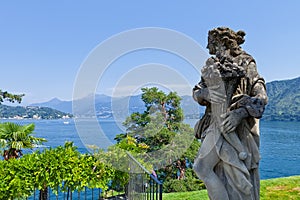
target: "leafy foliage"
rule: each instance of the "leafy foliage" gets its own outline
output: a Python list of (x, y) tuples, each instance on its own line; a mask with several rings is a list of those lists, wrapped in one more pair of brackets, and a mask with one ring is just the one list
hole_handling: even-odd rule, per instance
[(187, 179), (182, 179), (180, 180), (174, 179), (167, 181), (163, 184), (163, 190), (165, 193), (176, 192), (180, 192), (195, 191), (205, 189), (205, 185), (204, 184), (201, 180), (194, 178), (191, 178)]
[(61, 146), (53, 149), (47, 149), (42, 152), (36, 152), (24, 155), (21, 159), (11, 159), (7, 161), (0, 161), (0, 199), (9, 199), (24, 198), (30, 196), (36, 188), (43, 190), (47, 187), (50, 187), (53, 192), (56, 193), (60, 190), (65, 191), (69, 188), (71, 190), (81, 190), (86, 186), (92, 188), (100, 188), (107, 189), (109, 181), (113, 178), (114, 170), (103, 163), (98, 161), (94, 156), (79, 153), (72, 142), (66, 142), (64, 147)]
[[(94, 149), (94, 154), (93, 152), (94, 157), (99, 161), (97, 162), (105, 163), (108, 168), (111, 169), (111, 179), (108, 184), (109, 188), (107, 189), (111, 190), (120, 191), (125, 191), (125, 187), (128, 185), (129, 179), (129, 161), (128, 156), (125, 150), (121, 149), (115, 145), (111, 145), (113, 146), (110, 146), (107, 152), (105, 152), (101, 149), (97, 148)], [(130, 145), (133, 146), (135, 145)]]
[(11, 159), (7, 161), (0, 161), (0, 199), (14, 199), (28, 196), (32, 193), (34, 188), (32, 183), (34, 179), (32, 175), (33, 171), (31, 170), (33, 165), (28, 161), (24, 159)]
[(173, 179), (169, 178), (165, 180), (163, 186), (163, 190), (165, 193), (176, 192), (194, 191), (199, 190), (205, 189), (205, 186), (203, 182), (197, 178), (192, 168), (187, 168), (185, 174), (186, 177), (187, 178), (178, 180), (179, 179)]
[(16, 124), (11, 122), (8, 122), (0, 124), (0, 144), (3, 149), (7, 148), (7, 150), (4, 150), (4, 159), (7, 160), (11, 158), (17, 158), (22, 155), (21, 150), (25, 148), (32, 148), (37, 144), (42, 144), (40, 143), (47, 141), (43, 138), (39, 138), (32, 136), (35, 127), (34, 124), (22, 125)]
[[(141, 97), (145, 104), (145, 111), (141, 113), (135, 112), (128, 117), (123, 124), (127, 129), (126, 133), (118, 135), (115, 139), (118, 143), (114, 146), (130, 152), (137, 156), (138, 160), (149, 165), (149, 160), (151, 160), (150, 170), (155, 169), (160, 180), (165, 182), (168, 184), (177, 179), (179, 167), (176, 163), (180, 163), (181, 171), (181, 178), (191, 179), (196, 180), (195, 173), (188, 177), (184, 175), (184, 171), (191, 167), (184, 164), (187, 161), (193, 161), (201, 144), (194, 138), (193, 129), (188, 125), (183, 123), (183, 112), (180, 106), (181, 98), (174, 92), (166, 94), (155, 87), (151, 88), (142, 88), (142, 95)], [(175, 189), (181, 188), (181, 192), (187, 190), (185, 184)], [(161, 168), (163, 162), (165, 167)], [(181, 184), (185, 182), (183, 181), (178, 183)]]
[(13, 103), (16, 101), (16, 102), (21, 103), (22, 99), (22, 98), (24, 95), (25, 94), (15, 95), (17, 94), (12, 94), (6, 91), (2, 92), (4, 91), (0, 90), (0, 104), (5, 100), (6, 100)]

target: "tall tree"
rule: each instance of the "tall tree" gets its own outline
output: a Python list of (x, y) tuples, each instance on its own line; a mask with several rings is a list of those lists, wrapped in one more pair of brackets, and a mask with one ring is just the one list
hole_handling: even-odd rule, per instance
[(177, 126), (173, 126), (177, 123), (182, 122), (183, 118), (183, 112), (180, 106), (180, 103), (181, 99), (177, 94), (176, 92), (171, 92), (167, 95), (162, 91), (160, 91), (157, 87), (153, 87), (151, 88), (142, 88), (142, 99), (145, 103), (146, 109), (146, 114), (151, 114), (155, 112), (159, 111), (163, 116), (164, 121), (169, 130), (175, 130)]
[[(161, 179), (164, 180), (168, 178), (178, 178), (177, 174), (178, 168), (176, 164), (181, 163), (180, 177), (184, 177), (184, 173), (186, 166), (186, 160), (193, 160), (201, 144), (195, 139), (193, 141), (193, 131), (189, 125), (183, 123), (183, 111), (180, 105), (181, 98), (177, 94), (176, 92), (171, 92), (167, 94), (155, 87), (151, 88), (142, 88), (142, 99), (145, 104), (145, 111), (141, 113), (137, 112), (130, 115), (123, 124), (128, 131), (124, 134), (117, 135), (116, 139), (119, 147), (128, 151), (137, 152), (136, 148), (132, 148), (133, 143), (135, 147), (139, 147), (139, 144), (148, 147), (146, 148), (137, 150), (141, 153), (145, 152), (150, 154), (165, 148), (168, 151), (162, 151), (163, 155), (163, 160), (157, 160), (158, 165), (164, 161), (168, 166), (164, 169), (160, 170)], [(135, 139), (134, 144), (133, 142), (129, 143), (133, 139)], [(156, 168), (155, 163), (153, 168)], [(173, 161), (175, 157), (177, 160)]]
[(145, 143), (151, 147), (147, 150), (149, 151), (156, 150), (160, 148), (164, 145), (168, 144), (175, 134), (183, 120), (183, 112), (180, 106), (180, 102), (181, 98), (175, 92), (171, 92), (167, 95), (156, 87), (150, 88), (142, 88), (142, 100), (144, 101), (146, 109), (142, 114), (137, 112), (130, 115), (123, 124), (127, 129), (127, 134), (128, 134), (136, 138), (141, 142), (147, 142)]
[(22, 156), (22, 149), (27, 148), (32, 148), (37, 144), (41, 144), (41, 143), (46, 141), (46, 139), (32, 136), (35, 126), (34, 124), (22, 125), (16, 124), (11, 122), (7, 122), (5, 123), (0, 124), (0, 145), (3, 149), (4, 147), (4, 152), (3, 156), (5, 160), (7, 160), (13, 158), (17, 158), (21, 156)]

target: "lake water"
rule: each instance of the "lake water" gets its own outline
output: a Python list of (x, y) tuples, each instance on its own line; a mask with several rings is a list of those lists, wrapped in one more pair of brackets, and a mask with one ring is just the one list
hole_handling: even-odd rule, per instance
[[(261, 149), (260, 147), (261, 155), (260, 170), (261, 178), (264, 179), (279, 177), (284, 177), (294, 175), (300, 175), (300, 122), (271, 122), (261, 121), (260, 127), (261, 131)], [(100, 146), (104, 148), (116, 142), (114, 140), (115, 135), (123, 132), (122, 127), (113, 121), (105, 120), (100, 120), (100, 126), (103, 131), (103, 133), (96, 137), (93, 135), (83, 135), (84, 129), (88, 133), (96, 129), (89, 124), (89, 120), (83, 122), (84, 126), (79, 127), (78, 126), (76, 130), (74, 120), (71, 119), (67, 120), (9, 120), (21, 124), (33, 123), (36, 125), (35, 132), (37, 137), (43, 137), (49, 141), (44, 144), (47, 147), (55, 147), (60, 145), (64, 145), (65, 141), (73, 141), (80, 152), (88, 152), (82, 141), (87, 144), (92, 144), (94, 141), (102, 144)], [(190, 124), (195, 124), (195, 120), (187, 120), (186, 122)], [(80, 134), (76, 133), (79, 128), (80, 130)], [(1, 122), (9, 121), (7, 120), (1, 120)]]

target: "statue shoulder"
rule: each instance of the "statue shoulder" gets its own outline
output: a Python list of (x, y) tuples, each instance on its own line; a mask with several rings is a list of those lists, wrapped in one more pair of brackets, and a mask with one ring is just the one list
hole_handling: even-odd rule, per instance
[(239, 64), (239, 66), (243, 66), (246, 67), (251, 63), (255, 64), (256, 66), (256, 62), (255, 60), (251, 55), (244, 51), (242, 51), (242, 53), (238, 56), (237, 56)]

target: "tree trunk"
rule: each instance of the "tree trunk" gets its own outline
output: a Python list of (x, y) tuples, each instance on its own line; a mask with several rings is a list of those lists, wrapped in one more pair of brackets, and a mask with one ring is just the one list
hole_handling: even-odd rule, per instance
[(39, 200), (47, 200), (48, 198), (48, 187), (46, 186), (45, 185), (44, 189), (40, 190), (39, 195)]

